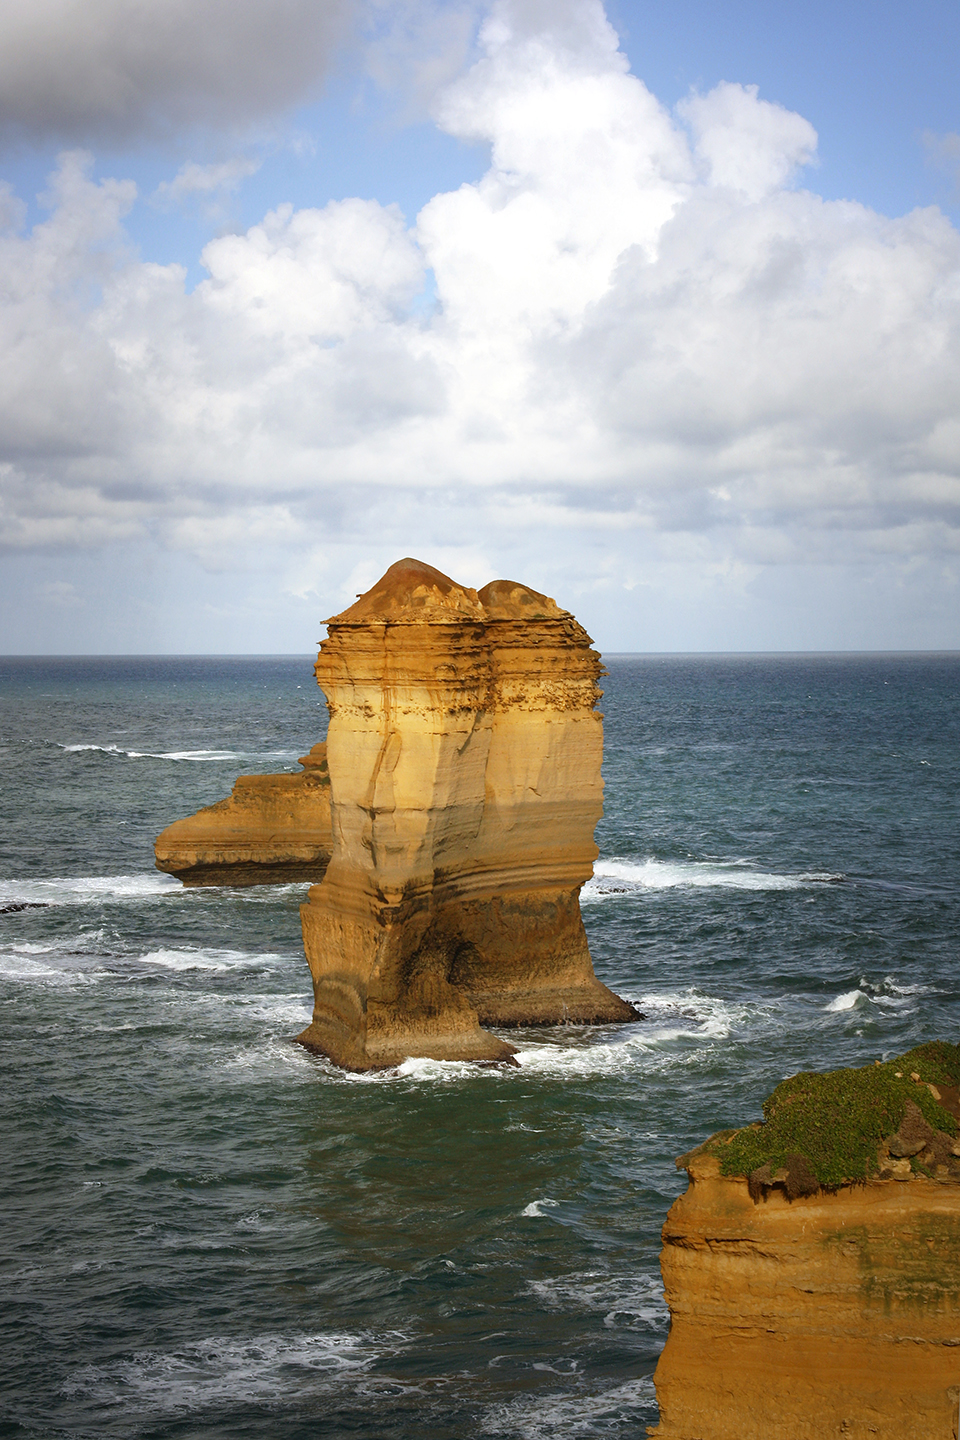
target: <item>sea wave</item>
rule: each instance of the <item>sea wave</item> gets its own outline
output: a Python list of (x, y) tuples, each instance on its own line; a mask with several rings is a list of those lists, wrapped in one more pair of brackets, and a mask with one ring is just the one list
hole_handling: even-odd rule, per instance
[(160, 752), (141, 752), (111, 744), (86, 743), (66, 744), (57, 742), (59, 748), (68, 753), (95, 752), (135, 759), (148, 759), (172, 761), (211, 762), (276, 759), (289, 761), (298, 758), (298, 752), (293, 750), (273, 751), (232, 751), (207, 749)]
[(593, 878), (584, 885), (581, 895), (582, 903), (597, 903), (613, 896), (681, 888), (723, 888), (758, 891), (797, 890), (814, 885), (841, 882), (845, 876), (829, 872), (773, 873), (754, 868), (746, 861), (661, 861), (652, 856), (641, 860), (613, 858), (595, 863)]
[(856, 988), (843, 991), (822, 1007), (827, 1013), (841, 1013), (878, 1007), (889, 1010), (901, 1011), (915, 1006), (917, 995), (925, 992), (930, 988), (922, 985), (901, 985), (889, 975), (879, 982), (873, 982), (861, 976)]
[(369, 1368), (383, 1353), (398, 1349), (397, 1337), (376, 1338), (366, 1334), (334, 1333), (326, 1334), (265, 1334), (243, 1339), (213, 1336), (173, 1352), (144, 1351), (107, 1364), (82, 1366), (63, 1387), (62, 1394), (74, 1397), (164, 1412), (194, 1411), (241, 1402), (266, 1403), (290, 1399), (292, 1390), (301, 1398), (305, 1390), (324, 1389), (329, 1380), (350, 1377)]
[(133, 875), (60, 877), (0, 880), (0, 904), (51, 905), (76, 905), (118, 900), (142, 901), (184, 892), (184, 886), (173, 877), (159, 872), (144, 872)]
[(528, 1204), (520, 1213), (522, 1218), (546, 1218), (546, 1211), (558, 1207), (560, 1202), (548, 1197), (543, 1197)]
[(601, 1271), (588, 1271), (550, 1279), (527, 1282), (526, 1290), (547, 1310), (602, 1314), (606, 1328), (626, 1328), (665, 1333), (669, 1323), (669, 1312), (665, 1302), (662, 1282), (658, 1274), (613, 1274)]
[(591, 1394), (575, 1393), (526, 1395), (489, 1409), (483, 1419), (482, 1434), (509, 1437), (513, 1440), (568, 1440), (572, 1437), (609, 1436), (612, 1426), (624, 1423), (634, 1425), (638, 1434), (643, 1421), (657, 1418), (655, 1395), (652, 1377), (642, 1377), (610, 1389)]
[(665, 1065), (688, 1064), (691, 1056), (702, 1054), (737, 1031), (750, 1027), (768, 1027), (774, 1017), (775, 1004), (756, 1002), (734, 1003), (690, 989), (682, 992), (656, 992), (626, 996), (646, 1017), (645, 1021), (616, 1026), (562, 1026), (532, 1030), (503, 1030), (496, 1032), (517, 1048), (513, 1065), (480, 1066), (472, 1062), (409, 1058), (393, 1069), (354, 1074), (324, 1064), (320, 1074), (337, 1084), (395, 1084), (398, 1080), (420, 1084), (451, 1084), (466, 1080), (510, 1083), (524, 1076), (564, 1080), (660, 1069)]
[(251, 965), (260, 965), (278, 957), (272, 953), (255, 953), (235, 950), (198, 947), (182, 947), (174, 949), (158, 949), (134, 957), (141, 965), (156, 966), (173, 971), (193, 971), (200, 970), (224, 972), (233, 971)]

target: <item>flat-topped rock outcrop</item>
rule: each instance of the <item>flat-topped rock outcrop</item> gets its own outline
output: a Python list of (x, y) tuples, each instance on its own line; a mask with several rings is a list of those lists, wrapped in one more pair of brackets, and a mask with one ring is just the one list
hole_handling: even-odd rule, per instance
[(248, 885), (322, 880), (332, 849), (330, 786), (325, 743), (321, 742), (300, 760), (302, 772), (239, 776), (229, 797), (167, 827), (155, 841), (156, 867), (176, 876), (187, 886), (216, 885)]
[(655, 1376), (661, 1421), (650, 1433), (664, 1440), (822, 1440), (828, 1436), (914, 1440), (956, 1436), (960, 1392), (960, 1047), (934, 1042), (886, 1064), (819, 1075), (798, 1075), (777, 1088), (764, 1106), (765, 1123), (720, 1134), (677, 1162), (689, 1175), (689, 1190), (672, 1206), (663, 1229), (662, 1271), (672, 1328)]
[(552, 600), (515, 582), (495, 581), (477, 593), (416, 560), (403, 560), (329, 625), (315, 669), (331, 713), (327, 740), (334, 841), (329, 866), (302, 909), (305, 951), (315, 984), (313, 1023), (298, 1038), (350, 1069), (390, 1066), (409, 1056), (494, 1061), (509, 1059), (514, 1048), (482, 1026), (627, 1021), (638, 1017), (594, 975), (579, 907), (579, 892), (598, 854), (592, 834), (602, 810), (602, 718), (596, 709), (600, 660), (583, 628)]

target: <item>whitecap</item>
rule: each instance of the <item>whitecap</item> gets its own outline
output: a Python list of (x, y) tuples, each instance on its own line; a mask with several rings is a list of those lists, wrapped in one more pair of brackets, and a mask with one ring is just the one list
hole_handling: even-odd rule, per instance
[(844, 1012), (870, 1004), (870, 997), (858, 988), (841, 994), (823, 1007), (826, 1012)]
[(612, 1274), (608, 1272), (590, 1271), (551, 1279), (527, 1282), (526, 1292), (534, 1296), (545, 1309), (557, 1311), (571, 1311), (602, 1314), (605, 1327), (636, 1329), (664, 1333), (669, 1326), (669, 1312), (665, 1302), (662, 1282), (659, 1275), (647, 1274), (634, 1275)]
[(321, 1062), (316, 1073), (326, 1083), (390, 1085), (401, 1081), (441, 1085), (469, 1081), (510, 1083), (521, 1075), (539, 1075), (553, 1079), (575, 1079), (655, 1069), (696, 1062), (696, 1057), (708, 1052), (715, 1042), (748, 1025), (767, 1025), (778, 1007), (756, 1003), (736, 1005), (716, 997), (690, 991), (627, 996), (647, 1017), (644, 1022), (602, 1027), (559, 1026), (552, 1029), (494, 1031), (515, 1047), (514, 1064), (494, 1065), (411, 1057), (391, 1069), (354, 1073)]
[(753, 891), (794, 890), (842, 880), (843, 875), (827, 872), (804, 872), (793, 874), (781, 874), (759, 870), (740, 860), (720, 862), (692, 861), (661, 861), (651, 856), (643, 860), (611, 859), (598, 861), (594, 867), (594, 877), (583, 886), (580, 899), (585, 903), (597, 903), (612, 896), (684, 888), (723, 888)]
[(653, 1378), (641, 1377), (610, 1389), (594, 1394), (542, 1394), (524, 1395), (505, 1404), (491, 1407), (482, 1421), (484, 1434), (508, 1436), (513, 1440), (568, 1440), (575, 1436), (610, 1436), (613, 1423), (626, 1422), (639, 1430), (642, 1420), (656, 1418)]
[(436, 1081), (446, 1081), (468, 1076), (492, 1073), (504, 1067), (480, 1067), (471, 1061), (445, 1061), (424, 1057), (412, 1057), (405, 1060), (391, 1071), (379, 1072), (380, 1076), (397, 1076), (409, 1079)]
[(0, 977), (19, 981), (62, 979), (62, 973), (49, 965), (32, 959), (20, 953), (14, 951), (0, 954)]
[(98, 984), (104, 977), (105, 972), (76, 966), (68, 968), (58, 968), (24, 960), (19, 963), (16, 955), (4, 954), (0, 956), (0, 981), (22, 984), (65, 986), (86, 986)]
[(289, 762), (299, 758), (297, 750), (268, 751), (233, 751), (209, 749), (177, 750), (162, 752), (142, 752), (112, 744), (83, 743), (67, 744), (57, 742), (60, 749), (67, 753), (95, 752), (127, 758), (199, 763), (208, 762), (282, 760)]
[(541, 1199), (530, 1202), (520, 1213), (521, 1217), (534, 1218), (547, 1218), (542, 1207), (546, 1207), (549, 1209), (558, 1208), (560, 1202), (550, 1198), (546, 1197)]
[(35, 903), (49, 905), (71, 905), (93, 903), (115, 900), (151, 900), (157, 897), (183, 893), (184, 889), (180, 881), (169, 875), (154, 871), (131, 875), (55, 877), (40, 879), (13, 879), (0, 881), (0, 903)]
[(242, 951), (190, 947), (178, 949), (164, 949), (147, 952), (136, 957), (139, 963), (146, 965), (156, 965), (169, 970), (178, 971), (205, 970), (212, 971), (224, 971), (233, 970), (249, 964), (258, 964), (275, 956), (256, 954)]
[(135, 759), (154, 759), (178, 761), (218, 761), (239, 760), (243, 758), (243, 752), (216, 750), (203, 750), (160, 752), (141, 752), (111, 744), (82, 743), (72, 744), (63, 744), (58, 742), (58, 747), (67, 753), (95, 752)]
[(115, 1362), (81, 1367), (63, 1388), (64, 1394), (124, 1405), (140, 1403), (137, 1408), (166, 1412), (194, 1411), (237, 1402), (258, 1403), (289, 1400), (292, 1389), (301, 1398), (305, 1390), (328, 1388), (331, 1381), (347, 1380), (370, 1367), (381, 1354), (398, 1348), (396, 1336), (378, 1340), (364, 1334), (334, 1333), (326, 1334), (267, 1334), (244, 1339), (214, 1336), (170, 1353), (145, 1351)]

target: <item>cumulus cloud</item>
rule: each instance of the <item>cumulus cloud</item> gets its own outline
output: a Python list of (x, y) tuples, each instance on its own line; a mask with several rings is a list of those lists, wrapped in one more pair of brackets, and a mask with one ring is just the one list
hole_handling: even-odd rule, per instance
[(960, 533), (960, 236), (936, 209), (890, 220), (852, 202), (826, 202), (798, 182), (817, 145), (810, 125), (747, 87), (725, 83), (669, 113), (630, 70), (598, 2), (496, 0), (479, 34), (479, 59), (436, 99), (436, 122), (453, 134), (490, 142), (491, 166), (481, 181), (432, 198), (411, 227), (396, 208), (350, 198), (316, 209), (279, 208), (245, 233), (212, 240), (202, 254), (209, 277), (189, 293), (180, 268), (145, 263), (126, 251), (122, 221), (133, 192), (122, 182), (92, 182), (82, 156), (66, 155), (50, 187), (51, 218), (27, 234), (11, 201), (0, 256), (9, 291), (0, 308), (0, 457), (5, 463), (0, 533), (9, 547), (97, 544), (137, 536), (192, 553), (213, 569), (244, 553), (271, 551), (294, 594), (308, 594), (310, 556), (371, 551), (388, 561), (399, 550), (490, 561), (564, 590), (640, 594), (656, 574), (662, 587), (739, 595), (769, 569), (800, 564), (937, 566), (940, 587), (955, 584)]
[(161, 137), (198, 125), (241, 126), (285, 110), (308, 94), (327, 69), (333, 49), (342, 37), (353, 9), (348, 0), (207, 0), (8, 0), (0, 9), (0, 136), (44, 140), (129, 142), (142, 136)]

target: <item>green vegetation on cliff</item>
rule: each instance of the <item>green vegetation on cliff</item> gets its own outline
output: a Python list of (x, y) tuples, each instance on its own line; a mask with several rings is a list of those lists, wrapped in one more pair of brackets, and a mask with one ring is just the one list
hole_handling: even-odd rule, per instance
[[(956, 1118), (930, 1091), (928, 1083), (955, 1091), (960, 1085), (960, 1046), (938, 1041), (919, 1046), (894, 1060), (857, 1069), (843, 1069), (826, 1073), (800, 1073), (780, 1084), (763, 1104), (764, 1124), (714, 1136), (707, 1146), (719, 1158), (722, 1174), (750, 1176), (768, 1166), (771, 1172), (786, 1170), (796, 1177), (796, 1194), (867, 1179), (878, 1172), (878, 1145), (897, 1133), (912, 1101), (932, 1130), (953, 1137), (959, 1132)], [(955, 1097), (943, 1097), (956, 1110)]]

